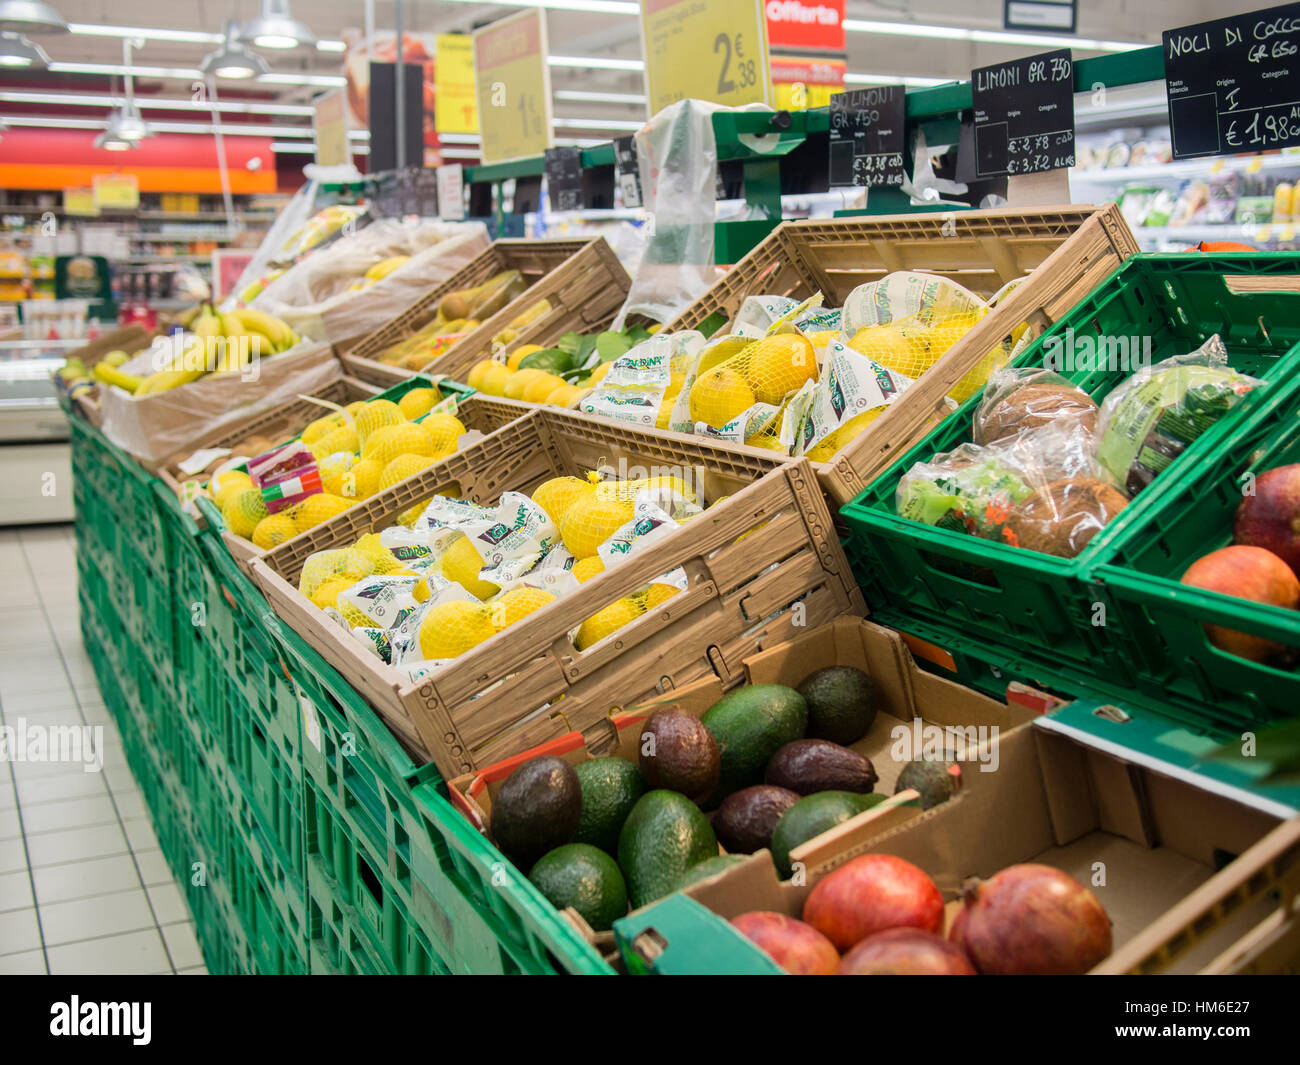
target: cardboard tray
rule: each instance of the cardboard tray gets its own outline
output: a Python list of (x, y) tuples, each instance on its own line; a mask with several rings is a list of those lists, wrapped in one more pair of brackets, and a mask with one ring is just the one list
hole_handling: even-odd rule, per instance
[[(318, 527), (280, 545), (253, 563), (252, 572), (276, 611), (371, 702), (401, 741), (450, 779), (566, 733), (598, 726), (615, 709), (713, 674), (730, 679), (748, 654), (790, 636), (798, 625), (816, 626), (845, 613), (862, 613), (862, 600), (807, 462), (785, 463), (773, 455), (742, 455), (694, 437), (638, 431), (620, 423), (540, 409)], [(604, 467), (641, 477), (654, 470), (692, 476), (706, 501), (728, 497), (692, 522), (521, 621), (414, 684), (325, 617), (296, 588), (303, 563), (315, 551), (349, 545), (362, 535), (391, 525), (396, 515), (440, 492), (494, 505), (505, 490), (529, 492), (544, 480)], [(677, 567), (686, 569), (691, 586), (655, 610), (580, 653), (567, 635), (595, 611)]]
[(1116, 205), (1074, 206), (784, 222), (666, 328), (672, 330), (693, 329), (717, 311), (733, 319), (747, 296), (772, 294), (801, 299), (822, 291), (828, 306), (838, 306), (860, 284), (879, 280), (894, 271), (912, 270), (942, 275), (987, 299), (1010, 280), (1025, 279), (864, 431), (826, 463), (815, 463), (819, 480), (834, 503), (841, 506), (859, 494), (877, 475), (951, 412), (945, 397), (951, 387), (1024, 322), (1035, 337), (1070, 310), (1139, 249)]
[[(1093, 974), (1263, 971), (1290, 954), (1292, 967), (1300, 930), (1291, 911), (1300, 892), (1300, 820), (1285, 821), (1227, 791), (1218, 794), (1195, 782), (1127, 760), (1117, 748), (1099, 749), (1051, 729), (1048, 718), (1001, 735), (996, 773), (972, 774), (950, 802), (904, 819), (883, 805), (819, 837), (794, 853), (806, 862), (807, 882), (778, 881), (767, 852), (685, 891), (724, 919), (752, 910), (777, 910), (797, 917), (810, 890), (822, 876), (862, 853), (889, 853), (924, 868), (949, 901), (946, 926), (957, 916), (962, 885), (972, 876), (986, 878), (1015, 863), (1038, 862), (1061, 868), (1092, 889), (1112, 920), (1115, 950)], [(1237, 857), (1220, 872), (1214, 870), (1225, 856)]]
[(435, 372), (463, 382), (472, 364), (493, 354), (492, 339), (526, 309), (545, 297), (553, 308), (522, 331), (511, 344), (552, 344), (567, 331), (585, 332), (612, 317), (626, 297), (632, 281), (603, 237), (578, 240), (540, 241), (498, 241), (459, 274), (437, 288), (392, 323), (370, 335), (343, 357), (351, 372), (359, 378), (386, 387), (413, 374), (377, 361), (378, 355), (392, 345), (408, 337), (433, 318), (440, 298), (451, 291), (481, 283), (502, 269), (517, 269), (535, 281), (527, 290), (442, 354), (426, 372)]

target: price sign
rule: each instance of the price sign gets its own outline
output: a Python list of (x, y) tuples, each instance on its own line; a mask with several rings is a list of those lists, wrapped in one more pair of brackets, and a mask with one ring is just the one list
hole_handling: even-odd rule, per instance
[(117, 173), (119, 174), (97, 174), (92, 177), (93, 198), (97, 207), (103, 209), (139, 210), (139, 189), (137, 176), (133, 174)]
[(90, 188), (70, 188), (64, 190), (63, 197), (64, 212), (70, 215), (91, 217), (99, 215), (99, 207), (95, 198), (94, 191)]
[(690, 98), (737, 106), (757, 102), (770, 104), (771, 90), (764, 4), (757, 0), (641, 0), (641, 22), (648, 91), (648, 110), (651, 115), (680, 100)]
[(552, 137), (546, 25), (540, 9), (534, 9), (492, 23), (473, 34), (474, 59), (482, 160), (486, 163), (542, 154), (551, 144)]
[(461, 164), (447, 164), (437, 168), (438, 217), (447, 220), (462, 220), (465, 215), (463, 196), (463, 168)]
[(435, 128), (440, 133), (471, 134), (478, 132), (475, 77), (472, 39), (468, 35), (444, 34), (436, 37), (435, 90)]
[(324, 166), (341, 166), (350, 163), (351, 155), (348, 140), (348, 128), (345, 90), (340, 88), (324, 94), (316, 101), (313, 121), (316, 146), (315, 156), (317, 164)]
[(623, 205), (630, 208), (641, 207), (643, 203), (643, 198), (638, 161), (634, 138), (630, 136), (614, 140), (617, 181), (622, 194)]
[(552, 211), (569, 211), (583, 209), (583, 177), (581, 165), (581, 148), (574, 146), (547, 148), (545, 155), (545, 168), (550, 206)]
[(829, 162), (829, 183), (831, 187), (897, 187), (902, 185), (904, 177), (904, 129), (905, 87), (899, 84), (834, 94), (830, 100)]
[(979, 178), (1023, 175), (1070, 167), (1075, 164), (1074, 98), (1072, 59), (1068, 48), (971, 71), (974, 117), (975, 172)]
[(1173, 156), (1176, 160), (1278, 148), (1300, 144), (1300, 23), (1300, 3), (1287, 5), (1163, 32), (1162, 38)]

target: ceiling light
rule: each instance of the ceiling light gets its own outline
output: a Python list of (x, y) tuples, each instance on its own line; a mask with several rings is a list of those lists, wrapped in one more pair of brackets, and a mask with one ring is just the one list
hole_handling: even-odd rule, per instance
[[(311, 117), (316, 113), (312, 105), (281, 104), (224, 100), (202, 104), (189, 97), (181, 98), (136, 97), (136, 106), (142, 110), (198, 111), (207, 113), (214, 109), (235, 114), (281, 115), (299, 117)], [(0, 102), (15, 103), (44, 104), (73, 107), (105, 107), (104, 97), (98, 95), (0, 89)]]
[[(113, 64), (67, 62), (51, 62), (48, 69), (52, 73), (114, 75), (131, 75), (144, 78), (171, 80), (193, 81), (201, 79), (204, 74), (197, 68), (176, 68), (147, 66), (132, 64), (123, 65)], [(277, 73), (273, 72), (258, 79), (259, 84), (272, 84), (317, 87), (343, 87), (347, 82), (344, 76)]]
[[(640, 10), (640, 4), (626, 0), (509, 0), (508, 6), (523, 8), (537, 8), (564, 11), (585, 12), (609, 14), (637, 15)], [(480, 4), (482, 0), (453, 0), (451, 2)]]
[(0, 29), (17, 31), (23, 33), (67, 33), (69, 28), (64, 18), (54, 9), (40, 0), (0, 0)]
[(980, 42), (1074, 48), (1083, 50), (1119, 52), (1145, 47), (1144, 43), (1108, 41), (1075, 37), (984, 30), (961, 27), (927, 26), (917, 24), (854, 19), (843, 19), (843, 27), (848, 32), (862, 32), (875, 34), (972, 41)]
[(282, 50), (292, 49), (301, 46), (315, 46), (316, 38), (307, 26), (290, 15), (288, 0), (262, 0), (260, 15), (244, 25), (240, 31), (239, 39), (263, 48)]
[(315, 87), (344, 87), (347, 83), (346, 77), (339, 75), (324, 75), (272, 73), (258, 78), (259, 84), (297, 85)]
[(0, 32), (0, 67), (9, 68), (44, 69), (49, 66), (49, 57), (42, 49), (19, 34), (7, 32)]
[(951, 83), (954, 79), (931, 78), (893, 75), (877, 75), (851, 74), (845, 73), (844, 80), (846, 85), (858, 84), (867, 85), (894, 85), (901, 84), (908, 87), (929, 87)]
[(124, 151), (134, 149), (137, 144), (105, 129), (96, 138), (94, 142), (95, 148), (111, 151)]
[(253, 53), (237, 39), (238, 27), (234, 20), (226, 22), (224, 42), (218, 49), (205, 57), (199, 66), (204, 75), (236, 80), (262, 76), (269, 73), (269, 66), (263, 58)]
[(646, 123), (642, 121), (593, 118), (556, 118), (552, 124), (556, 128), (593, 129), (632, 130), (640, 130)]
[(554, 99), (559, 100), (581, 102), (607, 102), (613, 104), (625, 104), (644, 105), (648, 98), (642, 94), (632, 94), (597, 92), (574, 90), (559, 90), (554, 92)]
[[(74, 35), (127, 38), (209, 45), (220, 45), (225, 37), (220, 33), (141, 27), (129, 27), (74, 23), (69, 23), (69, 31)], [(319, 52), (340, 53), (347, 51), (347, 44), (341, 40), (317, 40), (316, 47)]]

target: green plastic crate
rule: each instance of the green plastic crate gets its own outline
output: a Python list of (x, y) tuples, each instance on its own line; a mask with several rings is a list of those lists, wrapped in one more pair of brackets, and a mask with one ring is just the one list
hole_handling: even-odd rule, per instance
[(1113, 633), (1107, 625), (1101, 632), (1117, 641), (1117, 649), (1141, 663), (1135, 692), (1142, 699), (1162, 704), (1171, 717), (1231, 734), (1300, 714), (1300, 669), (1253, 662), (1212, 646), (1203, 627), (1207, 622), (1269, 638), (1293, 650), (1300, 662), (1300, 613), (1181, 585), (1178, 578), (1194, 560), (1231, 543), (1233, 514), (1242, 501), (1246, 478), (1279, 466), (1300, 463), (1300, 382), (1298, 378), (1287, 403), (1266, 411), (1205, 459), (1197, 469), (1185, 471), (1165, 495), (1163, 504), (1114, 542), (1092, 574), (1122, 626)]
[[(1017, 366), (1043, 366), (1046, 340), (1068, 336), (1151, 336), (1151, 361), (1193, 350), (1216, 332), (1223, 338), (1233, 367), (1268, 379), (1270, 387), (1254, 392), (1200, 437), (1074, 559), (1063, 559), (904, 519), (895, 513), (895, 493), (901, 477), (915, 464), (971, 441), (971, 421), (982, 395), (977, 393), (840, 512), (850, 529), (845, 547), (871, 609), (904, 630), (915, 620), (949, 633), (954, 643), (983, 644), (992, 658), (1019, 657), (1061, 663), (1123, 682), (1137, 681), (1134, 662), (1119, 650), (1121, 619), (1103, 616), (1085, 577), (1110, 544), (1157, 509), (1182, 471), (1192, 470), (1289, 384), (1300, 359), (1300, 292), (1233, 294), (1226, 280), (1295, 275), (1297, 260), (1292, 254), (1224, 254), (1220, 255), (1136, 255), (1018, 357)], [(1063, 375), (1100, 400), (1130, 374), (1106, 368), (1070, 368)]]
[(386, 975), (388, 970), (383, 961), (373, 952), (355, 925), (355, 917), (342, 901), (329, 890), (325, 880), (318, 876), (312, 879), (312, 893), (309, 898), (310, 928), (308, 949), (309, 953), (309, 970), (312, 975)]

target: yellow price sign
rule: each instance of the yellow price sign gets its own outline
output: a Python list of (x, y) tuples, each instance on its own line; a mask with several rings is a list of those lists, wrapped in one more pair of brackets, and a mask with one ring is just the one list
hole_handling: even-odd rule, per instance
[(100, 211), (92, 188), (70, 188), (64, 190), (63, 201), (65, 214), (91, 217), (99, 215)]
[(315, 161), (322, 166), (340, 166), (348, 164), (351, 160), (348, 133), (346, 98), (344, 89), (336, 89), (320, 97), (316, 102), (313, 121), (315, 136)]
[(773, 106), (777, 109), (790, 111), (829, 106), (831, 95), (843, 91), (847, 63), (842, 60), (818, 60), (774, 55), (771, 61), (771, 74), (774, 92)]
[(546, 26), (541, 9), (534, 9), (492, 23), (473, 33), (474, 67), (483, 163), (488, 163), (541, 154), (552, 145), (551, 101)]
[(473, 41), (469, 35), (445, 34), (436, 37), (435, 78), (435, 128), (440, 133), (472, 134), (478, 132), (478, 126)]
[(92, 177), (93, 198), (97, 208), (136, 210), (139, 206), (139, 188), (137, 175), (125, 173), (113, 174), (97, 174)]
[(698, 99), (735, 107), (757, 102), (771, 104), (771, 90), (765, 11), (760, 0), (641, 0), (641, 22), (650, 115), (681, 99)]

